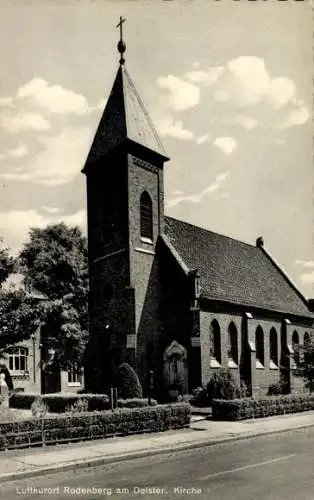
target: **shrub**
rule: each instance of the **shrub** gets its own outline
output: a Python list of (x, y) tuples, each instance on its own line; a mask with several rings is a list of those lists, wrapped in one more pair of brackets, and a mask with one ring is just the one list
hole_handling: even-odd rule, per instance
[(66, 411), (68, 411), (72, 413), (79, 413), (88, 411), (89, 404), (88, 400), (84, 398), (85, 399), (79, 399), (72, 404)]
[(201, 387), (197, 387), (199, 388), (194, 389), (192, 393), (192, 397), (190, 400), (190, 404), (196, 407), (205, 407), (209, 405), (209, 403), (207, 395), (207, 390)]
[[(85, 394), (48, 394), (41, 396), (41, 399), (51, 413), (62, 413), (72, 411), (71, 408), (76, 412), (81, 411), (93, 411), (110, 410), (110, 404), (109, 397), (105, 394)], [(30, 409), (34, 401), (38, 399), (38, 395), (24, 393), (22, 394), (14, 394), (10, 400), (10, 408), (26, 409)], [(149, 406), (148, 399), (146, 398), (131, 398), (127, 399), (118, 399), (117, 404), (118, 408), (128, 407), (126, 408), (144, 407)], [(150, 407), (158, 404), (155, 399), (151, 399)]]
[(282, 388), (280, 383), (278, 383), (270, 385), (268, 389), (268, 393), (267, 393), (269, 396), (280, 395), (282, 394)]
[(147, 407), (132, 409), (118, 409), (113, 412), (109, 411), (101, 412), (57, 415), (53, 417), (39, 419), (25, 420), (21, 422), (0, 423), (0, 450), (17, 447), (16, 438), (18, 432), (20, 445), (52, 443), (101, 438), (117, 435), (123, 435), (147, 432), (158, 432), (190, 426), (190, 406), (185, 403), (169, 405), (157, 405), (153, 407)]
[(213, 399), (221, 399), (228, 400), (236, 398), (240, 396), (241, 392), (239, 384), (235, 380), (230, 370), (221, 369), (213, 374), (207, 385), (207, 396), (208, 402), (210, 405)]
[(117, 373), (117, 380), (118, 398), (124, 399), (137, 398), (142, 398), (142, 387), (138, 377), (136, 373), (132, 367), (127, 363), (122, 363), (119, 367)]
[(213, 400), (212, 409), (212, 416), (213, 420), (238, 420), (252, 418), (259, 418), (288, 413), (294, 413), (304, 411), (314, 410), (314, 395), (308, 394), (297, 395), (291, 394), (289, 395), (284, 395), (260, 398), (248, 398), (228, 400)]
[(42, 418), (47, 414), (48, 410), (48, 408), (41, 397), (37, 397), (31, 405), (31, 411), (33, 416), (37, 418)]

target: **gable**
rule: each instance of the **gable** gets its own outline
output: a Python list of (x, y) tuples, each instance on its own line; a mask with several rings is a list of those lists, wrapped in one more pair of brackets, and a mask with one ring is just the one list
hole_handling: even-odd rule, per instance
[(280, 312), (312, 317), (305, 300), (289, 281), (268, 255), (260, 248), (204, 229), (170, 217), (165, 217), (165, 235), (189, 270), (198, 270), (200, 277), (201, 296), (211, 299), (226, 301), (239, 305), (256, 307)]

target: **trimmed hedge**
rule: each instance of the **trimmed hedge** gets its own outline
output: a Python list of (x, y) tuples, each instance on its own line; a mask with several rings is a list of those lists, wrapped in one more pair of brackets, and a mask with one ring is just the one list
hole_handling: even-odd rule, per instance
[[(47, 405), (49, 413), (64, 413), (79, 400), (88, 400), (88, 411), (98, 411), (110, 409), (110, 404), (109, 397), (105, 394), (48, 394), (42, 395), (26, 393), (14, 393), (10, 398), (10, 407), (18, 409), (30, 409), (36, 399), (40, 398), (43, 403)], [(133, 399), (125, 399), (127, 400), (118, 399), (117, 404), (118, 408), (136, 408), (149, 406), (147, 398), (135, 398)], [(150, 406), (154, 406), (158, 403), (154, 400), (151, 400)]]
[(314, 394), (299, 395), (289, 394), (291, 395), (277, 396), (273, 396), (261, 398), (248, 398), (229, 400), (213, 400), (212, 407), (212, 420), (226, 420), (231, 421), (255, 418), (269, 417), (270, 416), (308, 411), (314, 410)]
[(117, 374), (117, 379), (116, 383), (118, 392), (119, 399), (142, 398), (143, 394), (142, 391), (142, 387), (136, 372), (128, 363), (123, 363), (118, 367)]
[(190, 426), (190, 405), (185, 403), (176, 403), (136, 409), (118, 409), (112, 411), (90, 413), (86, 412), (76, 415), (70, 414), (38, 419), (33, 419), (16, 422), (0, 423), (0, 450), (36, 445), (63, 443), (74, 441), (88, 440), (148, 432), (158, 432)]

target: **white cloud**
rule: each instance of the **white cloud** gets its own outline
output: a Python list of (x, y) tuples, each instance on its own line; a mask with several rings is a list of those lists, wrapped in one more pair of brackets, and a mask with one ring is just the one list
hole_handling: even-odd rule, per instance
[(226, 179), (229, 175), (229, 173), (227, 172), (220, 174), (216, 177), (216, 181), (220, 183), (221, 182)]
[[(253, 107), (262, 103), (271, 112), (281, 112), (285, 113), (284, 121), (280, 121), (278, 127), (283, 128), (295, 125), (301, 125), (309, 119), (310, 115), (309, 111), (305, 104), (296, 98), (296, 88), (294, 83), (290, 78), (284, 77), (273, 77), (267, 69), (265, 63), (264, 59), (253, 56), (243, 56), (228, 61), (224, 67), (219, 66), (215, 68), (211, 68), (207, 71), (200, 70), (188, 72), (185, 76), (195, 83), (202, 84), (211, 84), (213, 88), (213, 97), (215, 101), (222, 103), (228, 103), (232, 106), (239, 107)], [(229, 120), (240, 124), (248, 129), (253, 128), (257, 125), (255, 120), (244, 115), (240, 115)], [(285, 106), (289, 106), (289, 112), (287, 116), (285, 112)]]
[(291, 110), (281, 121), (280, 121), (277, 127), (280, 128), (287, 128), (296, 125), (302, 125), (307, 122), (310, 117), (310, 113), (308, 108), (304, 106)]
[(44, 227), (48, 224), (49, 220), (44, 218), (35, 210), (24, 211), (16, 210), (12, 210), (7, 212), (0, 212), (0, 231), (5, 241), (9, 242), (12, 251), (15, 252), (19, 250), (23, 242), (26, 240), (30, 227)]
[(87, 215), (85, 210), (81, 210), (71, 215), (64, 216), (59, 220), (62, 220), (66, 224), (70, 226), (79, 226), (83, 233), (86, 233), (87, 221)]
[(13, 98), (11, 97), (0, 97), (0, 106), (11, 106), (13, 102)]
[(72, 181), (80, 172), (90, 146), (92, 134), (90, 129), (86, 127), (64, 127), (56, 136), (40, 137), (39, 142), (43, 145), (44, 149), (26, 163), (21, 168), (13, 170), (11, 166), (9, 171), (0, 174), (0, 178), (16, 181), (31, 181), (38, 184), (49, 185), (54, 185), (63, 184)]
[(46, 81), (40, 78), (34, 78), (27, 84), (19, 89), (17, 95), (18, 98), (32, 98), (36, 104), (48, 109), (51, 113), (80, 115), (88, 113), (90, 110), (88, 102), (84, 96), (64, 88), (59, 85), (49, 85)]
[(225, 71), (224, 67), (217, 66), (219, 67), (212, 67), (207, 70), (208, 71), (196, 70), (192, 71), (185, 74), (185, 77), (189, 80), (194, 83), (197, 83), (205, 86), (209, 86), (212, 85), (218, 81), (218, 80)]
[(195, 85), (191, 83), (187, 82), (180, 78), (172, 75), (169, 75), (166, 77), (159, 76), (157, 80), (157, 85), (161, 88), (166, 90), (169, 92), (161, 98), (161, 102), (165, 107), (174, 111), (180, 111), (195, 107), (199, 103), (200, 99), (200, 92), (199, 88)]
[(217, 196), (217, 198), (221, 198), (222, 199), (228, 198), (230, 196), (228, 192), (221, 192), (223, 193), (219, 193)]
[(170, 136), (182, 140), (190, 140), (194, 138), (194, 133), (189, 130), (185, 129), (182, 120), (176, 120), (170, 115), (168, 115), (163, 118), (160, 118), (156, 123), (157, 128), (159, 132), (162, 136)]
[(205, 134), (197, 138), (196, 142), (199, 146), (200, 145), (208, 141), (209, 139), (209, 134)]
[(9, 157), (14, 158), (21, 158), (27, 156), (29, 151), (28, 150), (27, 146), (23, 144), (20, 145), (14, 149), (9, 150), (8, 155)]
[(31, 129), (39, 131), (44, 131), (50, 129), (50, 124), (41, 114), (34, 112), (21, 112), (15, 115), (5, 115), (1, 116), (0, 121), (1, 126), (11, 133), (16, 134)]
[(53, 214), (62, 213), (64, 211), (63, 209), (58, 207), (54, 207), (42, 206), (42, 209), (48, 213)]
[(242, 56), (227, 62), (226, 70), (218, 82), (218, 87), (214, 95), (215, 100), (225, 102), (229, 101), (236, 105), (249, 105), (256, 104), (262, 100), (263, 96), (267, 93), (270, 83), (270, 78), (266, 70), (264, 60), (257, 57), (247, 56)]
[(258, 124), (258, 120), (242, 114), (238, 114), (233, 118), (229, 120), (227, 120), (231, 123), (233, 123), (241, 125), (245, 128), (247, 129), (251, 129), (255, 128)]
[(301, 266), (305, 268), (314, 268), (314, 261), (309, 261), (299, 260), (299, 259), (295, 261), (296, 264)]
[(314, 271), (311, 271), (313, 272), (303, 274), (300, 278), (302, 282), (303, 283), (314, 284)]
[(215, 139), (214, 144), (216, 146), (223, 151), (226, 155), (230, 155), (233, 152), (237, 145), (237, 143), (235, 139), (231, 137), (221, 137)]
[(0, 212), (0, 231), (5, 241), (10, 242), (11, 251), (16, 252), (20, 249), (23, 242), (27, 239), (29, 230), (32, 227), (36, 227), (43, 228), (52, 223), (57, 223), (63, 221), (70, 226), (74, 226), (78, 225), (85, 233), (86, 223), (86, 214), (84, 210), (81, 210), (76, 213), (62, 217), (51, 214), (50, 216), (43, 216), (35, 210), (22, 211), (20, 210), (13, 210), (6, 212)]
[(294, 83), (288, 78), (275, 78), (270, 81), (270, 83), (268, 91), (267, 98), (276, 110), (294, 99), (296, 90)]
[(226, 172), (216, 176), (215, 181), (207, 187), (197, 193), (189, 195), (185, 195), (183, 194), (174, 198), (170, 199), (166, 204), (166, 208), (172, 208), (177, 205), (183, 202), (200, 203), (202, 199), (205, 195), (209, 193), (213, 193), (219, 190), (223, 181), (224, 181), (230, 173)]

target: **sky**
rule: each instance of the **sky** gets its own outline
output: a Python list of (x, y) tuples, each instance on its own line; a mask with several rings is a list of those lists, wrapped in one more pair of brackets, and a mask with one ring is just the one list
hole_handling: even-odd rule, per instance
[(314, 271), (312, 111), (312, 16), (310, 3), (293, 1), (175, 0), (0, 0), (0, 43), (3, 48), (0, 84), (0, 238), (16, 253), (26, 239), (30, 227), (42, 227), (62, 220), (70, 225), (77, 224), (86, 232), (86, 205), (85, 178), (81, 172), (117, 70), (119, 55), (116, 49), (119, 33), (116, 27), (120, 15), (126, 18), (123, 35), (127, 45), (126, 66), (143, 100), (171, 160), (165, 166), (165, 208), (168, 215), (253, 244), (259, 235), (263, 235), (266, 248), (306, 297), (314, 297)]

